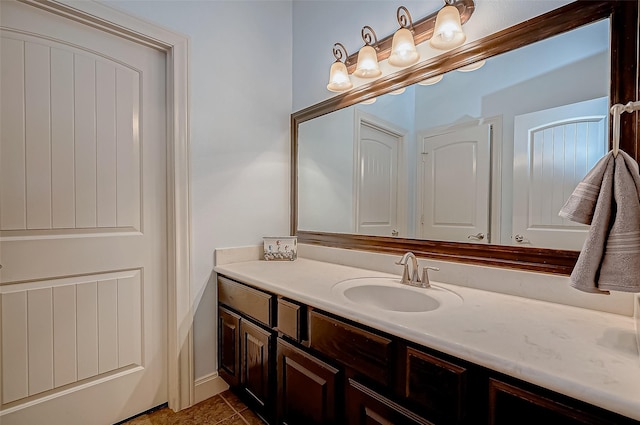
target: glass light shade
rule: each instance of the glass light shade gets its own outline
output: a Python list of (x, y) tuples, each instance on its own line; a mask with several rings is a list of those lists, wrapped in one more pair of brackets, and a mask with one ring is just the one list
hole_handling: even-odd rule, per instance
[(447, 5), (438, 12), (434, 29), (434, 34), (430, 40), (430, 44), (433, 48), (445, 50), (457, 47), (463, 44), (466, 40), (466, 36), (462, 29), (459, 12), (457, 8), (453, 6)]
[(397, 89), (390, 92), (388, 93), (391, 95), (398, 95), (404, 93), (406, 91), (406, 87), (402, 87), (402, 88)]
[(481, 60), (466, 66), (461, 67), (457, 69), (457, 71), (464, 72), (468, 72), (476, 70), (482, 67), (486, 62), (485, 60)]
[(400, 28), (393, 36), (391, 52), (388, 62), (391, 65), (399, 67), (408, 66), (414, 64), (418, 61), (419, 57), (414, 41), (413, 35), (409, 29), (405, 28)]
[(356, 68), (352, 75), (362, 78), (374, 78), (382, 75), (378, 65), (377, 54), (374, 47), (366, 45), (359, 50)]
[(353, 87), (349, 77), (346, 65), (342, 61), (337, 61), (332, 64), (330, 71), (329, 83), (327, 86), (327, 90), (334, 92), (340, 92), (348, 90)]
[(435, 84), (439, 82), (443, 79), (443, 74), (439, 75), (434, 77), (428, 78), (417, 83), (420, 85), (427, 86)]
[(360, 104), (365, 105), (372, 104), (376, 102), (377, 98), (378, 97), (376, 97), (360, 102)]

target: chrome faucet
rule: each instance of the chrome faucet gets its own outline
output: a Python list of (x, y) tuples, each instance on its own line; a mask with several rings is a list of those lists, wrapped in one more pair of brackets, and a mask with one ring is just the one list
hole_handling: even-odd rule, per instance
[[(408, 252), (403, 255), (399, 261), (395, 263), (395, 264), (404, 266), (402, 280), (401, 278), (401, 283), (406, 284), (415, 285), (420, 283), (419, 273), (418, 268), (418, 264), (417, 260), (415, 256), (412, 252)], [(409, 265), (408, 260), (411, 259), (412, 268), (412, 272), (409, 274)]]
[[(399, 261), (395, 263), (395, 264), (404, 266), (401, 281), (402, 284), (406, 284), (414, 286), (420, 286), (424, 288), (430, 288), (430, 283), (428, 274), (428, 270), (439, 271), (438, 267), (424, 266), (422, 273), (422, 280), (419, 276), (419, 269), (417, 259), (412, 252), (408, 252), (403, 255)], [(411, 260), (412, 272), (409, 271), (409, 258)]]

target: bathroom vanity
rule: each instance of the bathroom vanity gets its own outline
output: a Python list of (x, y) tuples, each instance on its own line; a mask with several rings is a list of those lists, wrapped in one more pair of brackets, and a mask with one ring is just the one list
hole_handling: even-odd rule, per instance
[[(399, 284), (400, 276), (301, 258), (294, 262), (246, 261), (216, 266), (219, 310), (219, 375), (270, 424), (536, 424), (546, 422), (568, 424), (638, 424), (640, 419), (640, 366), (633, 318), (560, 305), (432, 281), (432, 288), (414, 288)], [(412, 304), (410, 300), (428, 297)]]

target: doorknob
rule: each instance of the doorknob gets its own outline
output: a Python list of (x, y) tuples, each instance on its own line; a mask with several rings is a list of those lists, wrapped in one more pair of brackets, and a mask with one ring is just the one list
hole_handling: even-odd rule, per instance
[(468, 239), (479, 240), (483, 240), (485, 236), (483, 233), (480, 232), (475, 235), (470, 235), (469, 234)]
[(399, 232), (397, 230), (393, 229), (391, 233), (393, 237), (394, 236), (398, 236), (399, 234)]
[(514, 240), (518, 243), (526, 243), (530, 242), (528, 240), (524, 238), (525, 237), (519, 234), (517, 234), (514, 236)]

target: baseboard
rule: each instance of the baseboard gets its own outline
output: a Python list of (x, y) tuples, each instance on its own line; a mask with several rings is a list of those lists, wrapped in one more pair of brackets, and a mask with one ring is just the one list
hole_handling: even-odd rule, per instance
[(203, 401), (228, 389), (229, 385), (219, 376), (217, 372), (205, 376), (196, 380), (195, 383), (195, 397), (194, 404)]

